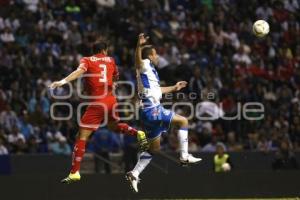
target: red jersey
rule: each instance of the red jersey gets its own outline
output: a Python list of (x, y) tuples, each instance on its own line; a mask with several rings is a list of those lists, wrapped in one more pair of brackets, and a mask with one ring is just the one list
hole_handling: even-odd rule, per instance
[(84, 85), (89, 97), (91, 97), (90, 100), (99, 100), (104, 98), (108, 96), (112, 96), (113, 82), (118, 79), (118, 70), (116, 66), (115, 62), (113, 58), (102, 54), (98, 54), (88, 57), (84, 57), (80, 60), (80, 64), (78, 68), (82, 69), (87, 72), (83, 75), (84, 79)]

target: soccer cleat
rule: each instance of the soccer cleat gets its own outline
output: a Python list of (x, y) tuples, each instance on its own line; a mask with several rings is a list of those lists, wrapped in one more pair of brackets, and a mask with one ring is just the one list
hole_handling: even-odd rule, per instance
[(68, 177), (65, 178), (61, 180), (61, 183), (68, 184), (78, 181), (82, 178), (81, 177), (78, 171), (72, 174), (71, 172), (68, 176)]
[(144, 151), (148, 150), (149, 146), (148, 139), (147, 141), (146, 135), (144, 131), (138, 131), (137, 134), (137, 140), (139, 145), (139, 149), (140, 151)]
[(138, 191), (138, 184), (140, 180), (139, 178), (134, 176), (132, 173), (133, 172), (127, 172), (125, 176), (126, 180), (129, 182), (131, 190), (132, 189), (136, 194)]
[(197, 158), (190, 154), (187, 154), (189, 155), (185, 158), (181, 158), (180, 156), (180, 162), (182, 166), (185, 166), (189, 164), (194, 164), (199, 162), (203, 159), (199, 158)]

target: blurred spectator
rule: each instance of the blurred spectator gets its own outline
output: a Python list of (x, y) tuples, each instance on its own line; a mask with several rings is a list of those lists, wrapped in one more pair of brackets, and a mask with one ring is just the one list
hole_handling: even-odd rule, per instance
[(226, 39), (229, 39), (229, 37), (228, 33), (225, 32), (220, 25), (219, 25), (215, 27), (213, 23), (209, 23), (208, 26), (209, 32), (211, 37), (212, 37), (214, 44), (218, 46), (218, 47), (222, 47)]
[(37, 136), (31, 135), (30, 136), (27, 140), (28, 142), (27, 152), (30, 153), (34, 154), (38, 153), (42, 153), (43, 152), (39, 145), (39, 141), (40, 142), (36, 137)]
[(244, 148), (247, 150), (257, 150), (259, 139), (259, 134), (255, 132), (256, 133), (249, 133), (248, 135), (248, 139), (246, 143)]
[(23, 1), (26, 5), (27, 10), (31, 11), (32, 12), (36, 12), (38, 8), (38, 6), (39, 0), (23, 0)]
[(274, 3), (273, 16), (277, 22), (281, 23), (288, 19), (288, 15), (289, 15), (288, 11), (284, 8), (283, 2), (279, 1), (278, 1)]
[(66, 138), (63, 136), (59, 136), (61, 137), (58, 137), (52, 140), (52, 141), (49, 145), (49, 151), (55, 154), (68, 155), (72, 154), (71, 153), (71, 149), (68, 143), (67, 142)]
[(11, 147), (11, 151), (14, 153), (25, 153), (26, 151), (26, 141), (24, 136), (20, 133), (18, 128), (15, 125), (12, 129), (12, 131), (10, 135), (9, 133), (7, 140)]
[[(1, 112), (7, 108), (6, 95), (2, 89), (1, 88), (1, 82), (0, 85), (0, 114), (1, 116)], [(0, 122), (1, 124), (1, 120)]]
[(279, 151), (276, 153), (275, 158), (272, 164), (273, 169), (276, 170), (285, 169), (289, 170), (294, 169), (298, 169), (299, 167), (298, 163), (291, 149), (290, 144), (286, 141), (282, 141), (280, 147)]
[(27, 139), (34, 134), (34, 129), (32, 125), (28, 122), (29, 118), (27, 111), (24, 111), (22, 116), (20, 116), (18, 123), (18, 127), (19, 127), (22, 134), (24, 135), (25, 139)]
[[(120, 150), (120, 141), (117, 136), (105, 128), (101, 128), (93, 134), (93, 136), (89, 144), (88, 148), (91, 152), (92, 151), (101, 156), (107, 160), (110, 160), (109, 152), (116, 152)], [(105, 172), (109, 174), (110, 172), (111, 174), (111, 168), (109, 164), (105, 162), (104, 166)], [(99, 165), (99, 163), (96, 164)], [(97, 172), (99, 170), (98, 168)]]
[(7, 106), (5, 111), (4, 109), (0, 114), (0, 125), (1, 125), (8, 131), (12, 131), (13, 127), (17, 125), (18, 119), (16, 114), (13, 110), (12, 111), (10, 106)]
[(242, 151), (243, 150), (243, 146), (237, 141), (236, 140), (235, 132), (232, 131), (228, 133), (227, 136), (227, 144), (228, 150), (229, 152), (233, 152)]
[(97, 3), (101, 6), (106, 7), (110, 7), (110, 8), (114, 7), (116, 3), (115, 0), (97, 0)]
[(290, 12), (296, 12), (299, 8), (299, 2), (296, 0), (288, 0), (284, 1), (284, 8)]
[(5, 28), (3, 32), (0, 34), (0, 38), (3, 43), (5, 43), (14, 42), (15, 40), (14, 34), (13, 34), (9, 28)]
[[(215, 152), (217, 148), (217, 146), (219, 143), (217, 141), (217, 136), (213, 136), (212, 139), (212, 141), (204, 146), (202, 149), (203, 152)], [(225, 145), (223, 144), (224, 151), (227, 151), (227, 149)]]
[(29, 108), (29, 112), (32, 113), (33, 113), (37, 110), (35, 109), (40, 109), (37, 107), (41, 107), (42, 111), (45, 116), (49, 114), (50, 108), (50, 103), (48, 99), (49, 98), (38, 96), (36, 97), (32, 97), (29, 102), (28, 104)]
[(267, 153), (268, 152), (271, 150), (272, 150), (272, 142), (265, 137), (266, 136), (261, 135), (259, 141), (257, 145), (257, 150), (260, 151)]
[(203, 77), (201, 75), (201, 71), (199, 67), (197, 65), (194, 69), (193, 76), (190, 78), (189, 83), (189, 91), (195, 93), (196, 95), (200, 95), (201, 94), (201, 90), (205, 87), (205, 81)]
[(34, 112), (32, 112), (29, 116), (29, 123), (30, 123), (34, 126), (40, 126), (46, 123), (46, 118), (45, 113), (42, 112), (42, 109), (40, 105), (36, 105)]
[(4, 145), (4, 143), (1, 137), (0, 138), (0, 155), (7, 155), (8, 154), (8, 150)]
[(252, 62), (249, 56), (246, 52), (243, 46), (241, 46), (240, 48), (239, 46), (238, 52), (235, 53), (232, 58), (233, 62), (237, 64), (237, 65), (237, 66), (241, 67), (238, 64), (241, 64), (243, 67), (243, 64), (250, 65)]
[(271, 17), (273, 14), (272, 8), (269, 7), (267, 2), (263, 2), (256, 10), (256, 15), (258, 19), (262, 19), (268, 21), (269, 17)]

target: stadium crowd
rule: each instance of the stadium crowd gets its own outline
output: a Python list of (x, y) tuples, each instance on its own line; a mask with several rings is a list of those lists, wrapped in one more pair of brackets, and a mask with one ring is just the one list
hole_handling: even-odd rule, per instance
[[(254, 0), (245, 3), (241, 0), (138, 0), (97, 0), (93, 1), (59, 0), (0, 0), (0, 154), (39, 153), (70, 154), (77, 130), (76, 117), (65, 121), (50, 119), (50, 107), (53, 102), (69, 102), (75, 109), (81, 101), (76, 93), (66, 100), (58, 100), (52, 97), (47, 87), (53, 80), (58, 80), (76, 68), (81, 57), (89, 54), (93, 40), (106, 39), (111, 43), (110, 51), (119, 67), (120, 79), (135, 83), (134, 52), (137, 36), (141, 31), (150, 36), (151, 43), (156, 47), (160, 56), (160, 60), (158, 68), (162, 84), (171, 85), (180, 80), (186, 80), (189, 84), (182, 95), (165, 96), (164, 102), (190, 102), (194, 105), (200, 102), (210, 100), (222, 106), (226, 116), (234, 116), (241, 111), (239, 106), (249, 102), (261, 102), (264, 106), (264, 118), (260, 120), (248, 120), (244, 119), (207, 121), (194, 118), (190, 119), (189, 146), (191, 151), (215, 151), (217, 142), (222, 142), (228, 151), (275, 151), (282, 146), (288, 146), (289, 151), (300, 151), (300, 19), (299, 0), (274, 1)], [(135, 139), (114, 134), (103, 128), (95, 133), (89, 145), (90, 151), (101, 152), (120, 151), (134, 148)], [(270, 24), (271, 30), (267, 37), (259, 39), (252, 34), (252, 23), (258, 19), (264, 19)], [(165, 134), (162, 141), (164, 150), (177, 150), (178, 146), (176, 134), (172, 129), (169, 134)], [(64, 116), (69, 112), (66, 106), (56, 106), (54, 112), (56, 116)], [(119, 95), (129, 93), (128, 88), (123, 85), (118, 88)], [(189, 111), (186, 106), (178, 107), (177, 112), (188, 115)], [(65, 87), (55, 92), (57, 95), (68, 94), (69, 88)], [(130, 120), (131, 125), (139, 127), (138, 121)], [(135, 102), (136, 98), (127, 100), (120, 99), (121, 102)], [(196, 98), (190, 99), (191, 92), (196, 93)], [(213, 94), (211, 99), (207, 98), (208, 94)], [(256, 116), (257, 112), (250, 115)]]

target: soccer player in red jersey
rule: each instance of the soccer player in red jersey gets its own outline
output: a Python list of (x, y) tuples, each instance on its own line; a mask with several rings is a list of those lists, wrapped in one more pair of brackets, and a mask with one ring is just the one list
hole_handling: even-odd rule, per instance
[(115, 110), (117, 103), (116, 97), (113, 94), (113, 89), (115, 82), (118, 78), (118, 72), (117, 67), (113, 58), (108, 56), (108, 46), (106, 42), (96, 42), (93, 47), (93, 52), (98, 52), (98, 53), (89, 57), (83, 57), (80, 61), (78, 68), (62, 80), (53, 82), (49, 87), (54, 89), (76, 79), (83, 74), (86, 73), (85, 77), (85, 88), (88, 94), (87, 98), (91, 101), (90, 102), (86, 110), (79, 123), (79, 129), (72, 156), (72, 167), (69, 176), (62, 180), (63, 183), (69, 183), (80, 180), (80, 164), (85, 151), (86, 141), (93, 132), (98, 129), (100, 125), (107, 116), (107, 126), (110, 130), (128, 135), (136, 136), (137, 137), (140, 148), (147, 148), (147, 141), (144, 132), (137, 130), (125, 123), (120, 123), (119, 120), (118, 114)]

